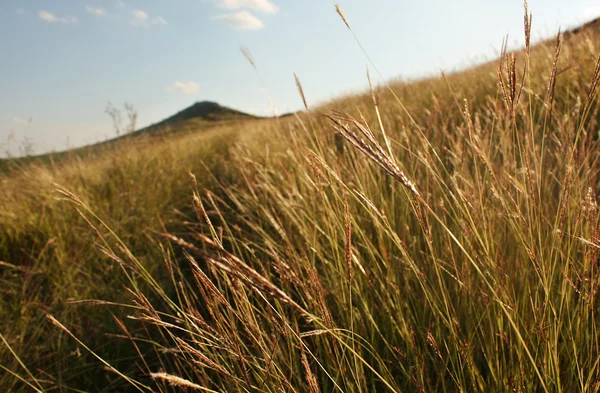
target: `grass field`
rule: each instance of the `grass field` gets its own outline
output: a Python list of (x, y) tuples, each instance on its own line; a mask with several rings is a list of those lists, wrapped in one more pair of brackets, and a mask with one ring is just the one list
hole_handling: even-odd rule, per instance
[(511, 53), (504, 53), (498, 61), (437, 78), (378, 86), (361, 95), (342, 97), (317, 108), (310, 107), (310, 93), (297, 88), (307, 111), (284, 118), (220, 123), (211, 129), (134, 139), (83, 154), (12, 164), (0, 175), (0, 391), (22, 391), (397, 392), (600, 392), (599, 272), (600, 230), (598, 195), (600, 191), (599, 134), (600, 30), (593, 26)]

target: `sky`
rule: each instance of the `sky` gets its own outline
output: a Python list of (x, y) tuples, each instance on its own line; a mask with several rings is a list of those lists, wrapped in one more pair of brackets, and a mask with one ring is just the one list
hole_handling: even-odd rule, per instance
[[(127, 101), (138, 112), (138, 127), (155, 123), (198, 101), (208, 100), (256, 115), (268, 115), (298, 110), (303, 107), (292, 76), (295, 72), (301, 80), (309, 105), (315, 105), (344, 94), (363, 90), (367, 85), (365, 71), (368, 61), (339, 17), (332, 0), (0, 0), (0, 156), (57, 151), (101, 141), (115, 136), (115, 130), (105, 110), (108, 102), (120, 110)], [(338, 0), (347, 20), (384, 78), (414, 79), (464, 68), (496, 57), (506, 35), (512, 48), (523, 45), (523, 0)], [(533, 39), (542, 39), (600, 16), (598, 0), (528, 0), (533, 17)], [(249, 50), (258, 69), (258, 74), (240, 51), (241, 46)]]

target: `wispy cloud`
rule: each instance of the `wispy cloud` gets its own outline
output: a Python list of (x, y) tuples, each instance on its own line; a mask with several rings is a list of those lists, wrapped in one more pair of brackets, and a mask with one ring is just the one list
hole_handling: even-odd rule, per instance
[(600, 17), (600, 6), (596, 6), (592, 7), (589, 7), (584, 9), (584, 11), (583, 15), (586, 20), (590, 20), (595, 18)]
[(147, 13), (145, 11), (141, 10), (135, 10), (131, 12), (133, 19), (130, 20), (130, 24), (135, 27), (143, 27), (147, 28), (149, 27), (149, 23), (148, 21), (149, 17)]
[(239, 9), (250, 9), (255, 11), (273, 14), (277, 14), (279, 11), (279, 7), (270, 0), (216, 0), (216, 3), (219, 8), (232, 10)]
[(145, 28), (149, 28), (154, 25), (166, 25), (167, 21), (161, 16), (151, 18), (148, 13), (142, 10), (136, 9), (131, 12), (132, 18), (129, 22), (131, 26)]
[(38, 12), (38, 14), (39, 18), (47, 22), (52, 23), (72, 24), (76, 24), (78, 20), (76, 17), (72, 16), (57, 16), (47, 11), (42, 10)]
[(15, 11), (17, 14), (22, 15), (26, 14), (27, 12), (27, 10), (23, 8), (17, 8)]
[(86, 9), (88, 13), (98, 16), (102, 16), (106, 15), (106, 10), (100, 7), (88, 6), (86, 6)]
[(172, 84), (166, 87), (165, 89), (170, 92), (177, 91), (186, 94), (192, 94), (198, 92), (200, 87), (197, 82), (191, 81), (181, 81), (177, 80)]
[(18, 117), (13, 117), (12, 121), (13, 125), (18, 126), (29, 126), (31, 122), (32, 119), (31, 118), (27, 119), (25, 119)]
[(233, 28), (243, 30), (259, 30), (265, 27), (263, 21), (248, 11), (240, 11), (235, 13), (231, 13), (213, 16), (211, 19), (221, 21)]
[(154, 17), (151, 22), (152, 24), (157, 25), (166, 25), (168, 24), (166, 20), (164, 18), (159, 16), (160, 17)]
[(117, 8), (124, 8), (126, 7), (126, 3), (125, 2), (121, 0), (117, 0), (116, 5)]
[(145, 11), (141, 10), (135, 10), (131, 13), (135, 20), (148, 20), (149, 16), (148, 15)]

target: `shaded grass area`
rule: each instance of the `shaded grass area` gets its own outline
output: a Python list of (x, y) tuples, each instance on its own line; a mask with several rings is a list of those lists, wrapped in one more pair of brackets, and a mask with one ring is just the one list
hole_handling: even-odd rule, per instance
[[(0, 178), (2, 198), (7, 207), (0, 213), (1, 317), (12, 322), (1, 326), (0, 365), (9, 371), (0, 378), (0, 386), (9, 390), (38, 390), (130, 391), (309, 392), (488, 392), (600, 391), (598, 315), (600, 220), (598, 215), (599, 161), (598, 131), (600, 66), (596, 31), (581, 31), (562, 40), (542, 44), (467, 71), (413, 83), (376, 87), (367, 94), (343, 98), (291, 118), (224, 125), (204, 134), (184, 134), (160, 144), (123, 145), (122, 150), (89, 159), (69, 159), (58, 166), (29, 165)], [(304, 102), (311, 101), (298, 82)]]
[[(111, 391), (114, 377), (98, 367), (87, 353), (81, 351), (59, 331), (50, 328), (43, 314), (50, 312), (67, 321), (78, 335), (91, 338), (90, 345), (102, 355), (111, 353), (118, 359), (133, 355), (129, 349), (123, 349), (123, 340), (106, 338), (105, 333), (117, 333), (111, 314), (127, 311), (122, 308), (111, 309), (96, 307), (68, 305), (69, 301), (96, 298), (119, 303), (130, 297), (124, 289), (124, 278), (117, 265), (98, 250), (95, 232), (73, 207), (55, 191), (58, 186), (68, 187), (104, 218), (153, 274), (159, 274), (163, 268), (161, 248), (152, 237), (167, 228), (174, 231), (185, 228), (184, 223), (189, 217), (189, 171), (197, 172), (205, 185), (231, 182), (227, 160), (230, 147), (244, 130), (227, 125), (203, 133), (165, 139), (159, 145), (155, 142), (123, 145), (105, 154), (99, 153), (85, 157), (76, 156), (54, 165), (24, 165), (1, 178), (0, 245), (1, 312), (3, 323), (1, 332), (11, 346), (33, 370), (42, 370), (57, 378), (59, 383), (91, 388), (99, 383)], [(4, 345), (0, 357), (3, 366), (22, 373)], [(10, 388), (16, 380), (9, 374), (2, 373), (0, 386)]]

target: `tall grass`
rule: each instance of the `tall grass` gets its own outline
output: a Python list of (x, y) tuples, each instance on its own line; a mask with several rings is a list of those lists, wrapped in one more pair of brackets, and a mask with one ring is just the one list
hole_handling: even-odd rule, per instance
[[(136, 353), (117, 341), (107, 340), (105, 333), (116, 334), (118, 330), (111, 315), (114, 310), (70, 303), (84, 299), (97, 299), (119, 303), (128, 297), (122, 275), (97, 248), (96, 234), (75, 210), (55, 191), (58, 186), (67, 187), (103, 217), (153, 273), (160, 274), (162, 253), (152, 236), (159, 231), (184, 229), (191, 212), (188, 202), (190, 195), (189, 170), (200, 172), (207, 168), (220, 168), (217, 175), (201, 179), (205, 185), (233, 182), (225, 162), (230, 146), (238, 137), (238, 132), (246, 133), (245, 126), (238, 129), (230, 125), (193, 135), (171, 135), (131, 141), (107, 150), (61, 157), (55, 164), (35, 163), (15, 166), (0, 177), (0, 201), (0, 317), (0, 331), (11, 347), (37, 377), (59, 387), (65, 385), (88, 389), (100, 383), (109, 391), (116, 389), (110, 376), (85, 352), (46, 322), (45, 313), (51, 313), (70, 326), (77, 335), (89, 338), (88, 344), (105, 357), (125, 358)], [(18, 375), (27, 375), (6, 345), (0, 345), (0, 364)], [(0, 372), (0, 391), (17, 391), (20, 382), (10, 373)]]
[[(365, 95), (342, 98), (312, 111), (309, 94), (295, 77), (306, 112), (277, 123), (253, 123), (251, 132), (220, 153), (209, 151), (225, 141), (218, 136), (201, 158), (218, 160), (202, 169), (186, 160), (135, 171), (136, 165), (127, 162), (127, 176), (114, 182), (116, 193), (130, 181), (139, 188), (135, 193), (154, 215), (165, 216), (169, 206), (180, 201), (162, 201), (162, 194), (174, 195), (188, 185), (187, 212), (177, 225), (155, 225), (151, 236), (135, 236), (146, 212), (124, 211), (113, 197), (102, 196), (103, 189), (65, 180), (59, 194), (70, 202), (59, 206), (68, 219), (51, 221), (88, 227), (89, 232), (76, 237), (63, 231), (64, 252), (99, 251), (105, 257), (93, 272), (96, 281), (108, 267), (115, 282), (98, 284), (99, 291), (77, 294), (65, 289), (58, 303), (69, 297), (105, 299), (111, 290), (118, 294), (119, 306), (91, 300), (94, 309), (109, 309), (120, 332), (108, 338), (131, 357), (125, 360), (109, 348), (98, 352), (98, 338), (105, 325), (87, 336), (72, 315), (51, 308), (48, 325), (35, 331), (66, 334), (67, 343), (86, 345), (113, 381), (121, 380), (133, 390), (233, 392), (406, 392), (516, 392), (600, 392), (598, 305), (600, 226), (598, 215), (599, 166), (597, 86), (600, 78), (596, 31), (584, 31), (531, 47), (529, 41), (531, 19), (525, 14), (526, 49), (470, 70), (410, 84), (375, 86)], [(24, 362), (12, 361), (2, 384), (47, 389), (57, 384)], [(0, 359), (35, 359), (17, 339), (21, 324), (1, 331), (12, 340)], [(167, 174), (149, 196), (140, 197), (157, 169), (168, 167)], [(63, 264), (50, 277), (75, 286), (91, 282), (62, 276)], [(186, 139), (182, 139), (184, 157), (194, 156)], [(183, 180), (182, 166), (194, 173), (189, 180)], [(15, 201), (12, 209), (36, 210)], [(2, 304), (19, 313), (14, 300)], [(157, 158), (167, 154), (154, 146)], [(167, 187), (176, 172), (177, 185)], [(348, 29), (352, 25), (339, 9)], [(58, 228), (48, 227), (47, 238)]]

